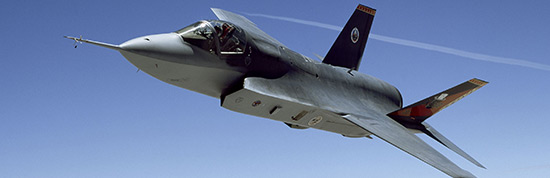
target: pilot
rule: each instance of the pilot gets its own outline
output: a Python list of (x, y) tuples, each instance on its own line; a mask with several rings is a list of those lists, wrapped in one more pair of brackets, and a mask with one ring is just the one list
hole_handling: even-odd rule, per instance
[(223, 23), (222, 26), (222, 31), (223, 32), (219, 33), (219, 37), (221, 42), (221, 44), (225, 44), (227, 42), (228, 38), (230, 38), (232, 35), (234, 28), (226, 23)]

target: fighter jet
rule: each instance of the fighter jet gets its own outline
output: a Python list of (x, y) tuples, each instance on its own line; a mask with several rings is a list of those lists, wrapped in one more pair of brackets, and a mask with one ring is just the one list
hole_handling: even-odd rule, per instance
[(189, 90), (220, 99), (221, 106), (233, 111), (279, 121), (294, 129), (302, 129), (313, 128), (336, 133), (347, 137), (360, 138), (375, 136), (389, 143), (452, 177), (476, 177), (469, 172), (460, 168), (440, 153), (419, 138), (414, 134), (425, 134), (442, 144), (479, 167), (484, 167), (432, 127), (425, 120), (488, 83), (475, 78), (403, 108), (402, 97), (398, 89), (390, 84), (374, 77), (357, 71), (363, 54), (376, 10), (359, 4), (324, 58), (320, 62), (293, 51), (261, 30), (252, 22), (243, 16), (217, 8), (211, 9), (219, 20), (202, 20), (174, 32), (138, 37), (117, 45), (65, 36), (80, 43), (84, 42), (116, 50), (140, 70), (164, 82)]

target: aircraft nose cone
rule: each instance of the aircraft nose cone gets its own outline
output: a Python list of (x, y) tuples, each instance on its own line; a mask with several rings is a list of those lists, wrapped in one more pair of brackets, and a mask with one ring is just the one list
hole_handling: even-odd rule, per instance
[(189, 46), (184, 43), (180, 36), (174, 33), (166, 33), (164, 34), (160, 34), (144, 36), (132, 39), (121, 44), (120, 48), (126, 51), (149, 56), (178, 56), (185, 55), (183, 56), (191, 55), (193, 52)]
[(150, 44), (148, 43), (152, 42), (149, 40), (151, 39), (146, 36), (143, 37), (135, 38), (125, 42), (120, 45), (121, 48), (127, 51), (144, 51), (150, 49), (151, 49)]

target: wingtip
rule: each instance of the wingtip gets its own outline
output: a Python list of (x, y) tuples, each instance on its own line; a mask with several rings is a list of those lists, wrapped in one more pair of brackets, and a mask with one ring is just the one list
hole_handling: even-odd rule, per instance
[(469, 80), (469, 82), (480, 86), (483, 86), (489, 83), (489, 82), (476, 78), (472, 78), (474, 79)]
[(486, 169), (487, 169), (487, 168), (476, 160), (472, 158), (472, 160), (468, 159), (468, 161), (469, 161), (475, 165), (481, 168)]
[(478, 165), (477, 166), (484, 169), (488, 169), (486, 167), (480, 164)]

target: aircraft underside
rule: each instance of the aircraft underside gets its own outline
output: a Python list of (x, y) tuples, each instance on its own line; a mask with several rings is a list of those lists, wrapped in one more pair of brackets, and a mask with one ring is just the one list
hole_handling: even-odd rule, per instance
[(219, 98), (224, 90), (233, 83), (241, 79), (244, 74), (240, 72), (216, 68), (196, 66), (179, 63), (171, 62), (129, 52), (121, 51), (121, 54), (130, 62), (139, 69), (156, 78), (167, 83), (203, 94), (217, 98)]
[(309, 128), (314, 128), (340, 134), (347, 137), (365, 137), (371, 135), (369, 132), (342, 118), (342, 116), (320, 109), (316, 107), (298, 103), (262, 94), (245, 87), (245, 88), (239, 90), (226, 96), (222, 100), (222, 107), (233, 111), (256, 116), (281, 121), (285, 123), (292, 128), (302, 129)]

